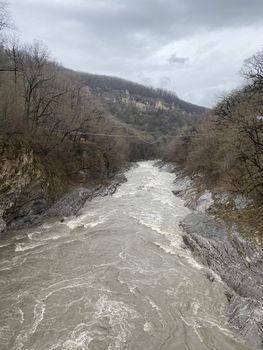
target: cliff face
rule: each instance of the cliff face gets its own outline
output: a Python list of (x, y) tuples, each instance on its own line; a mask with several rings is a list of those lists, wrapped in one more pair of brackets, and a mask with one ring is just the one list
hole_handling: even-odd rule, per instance
[[(106, 103), (114, 105), (114, 104), (122, 106), (123, 108), (128, 107), (134, 107), (138, 112), (155, 111), (173, 111), (177, 110), (180, 111), (180, 107), (176, 106), (174, 102), (167, 102), (161, 99), (152, 97), (148, 97), (132, 94), (126, 89), (125, 91), (121, 90), (104, 91), (100, 89), (95, 89), (94, 92), (100, 96)], [(183, 114), (186, 114), (185, 110)]]
[(206, 110), (186, 108), (175, 101), (166, 99), (161, 97), (139, 95), (128, 90), (111, 90), (109, 91), (99, 88), (92, 89), (92, 93), (99, 98), (101, 102), (108, 111), (119, 120), (140, 131), (146, 132), (151, 135), (160, 136), (167, 135), (179, 128), (189, 125), (194, 124), (202, 117)]
[(56, 196), (58, 192), (62, 191), (63, 186), (59, 184), (59, 180), (52, 172), (48, 164), (44, 164), (43, 159), (35, 153), (30, 144), (24, 141), (0, 139), (0, 162), (1, 166), (0, 179), (0, 234), (4, 232), (6, 228), (11, 226), (14, 222), (18, 223), (23, 223), (30, 222), (32, 216), (36, 215), (43, 211), (52, 201)]

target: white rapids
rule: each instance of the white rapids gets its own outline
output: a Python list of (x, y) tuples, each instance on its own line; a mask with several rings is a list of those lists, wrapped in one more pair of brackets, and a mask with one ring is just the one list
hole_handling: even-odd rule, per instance
[(172, 194), (175, 175), (161, 170), (154, 166), (154, 162), (149, 161), (140, 163), (126, 174), (128, 181), (120, 187), (114, 195), (87, 202), (80, 215), (66, 219), (63, 223), (53, 221), (39, 227), (19, 232), (19, 236), (11, 236), (0, 243), (0, 332), (0, 350), (120, 350), (124, 349), (135, 350), (242, 350), (249, 349), (237, 340), (228, 326), (225, 310), (227, 303), (222, 282), (217, 278), (212, 284), (207, 278), (202, 266), (193, 259), (190, 252), (183, 247), (180, 222), (190, 211), (184, 205), (184, 201)]

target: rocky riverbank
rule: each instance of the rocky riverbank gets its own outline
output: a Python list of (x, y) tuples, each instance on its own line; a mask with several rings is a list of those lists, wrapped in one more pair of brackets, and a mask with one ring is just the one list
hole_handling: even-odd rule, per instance
[(71, 192), (64, 195), (61, 198), (48, 208), (38, 213), (30, 213), (26, 216), (17, 219), (13, 221), (9, 224), (8, 229), (16, 230), (41, 224), (48, 219), (55, 218), (59, 220), (63, 221), (65, 217), (77, 215), (80, 210), (84, 205), (87, 201), (91, 201), (93, 198), (101, 196), (102, 197), (114, 194), (119, 186), (127, 180), (123, 173), (119, 173), (113, 176), (112, 176), (106, 181), (99, 185), (86, 187), (81, 187), (77, 188)]
[(64, 172), (59, 160), (53, 159), (49, 157), (40, 156), (28, 141), (16, 139), (12, 140), (4, 138), (0, 140), (0, 159), (1, 163), (0, 182), (0, 238), (10, 230), (15, 230), (24, 228), (39, 224), (44, 220), (53, 217), (61, 219), (66, 216), (76, 215), (85, 202), (97, 196), (103, 196), (114, 193), (119, 185), (127, 180), (122, 172), (118, 174), (110, 174), (105, 173), (100, 179), (85, 182), (81, 185), (77, 183), (71, 184), (67, 176)]
[(237, 231), (229, 231), (229, 227), (222, 221), (216, 221), (204, 213), (192, 212), (181, 224), (185, 232), (183, 239), (185, 246), (190, 249), (195, 257), (203, 264), (219, 275), (223, 282), (227, 285), (226, 292), (229, 302), (228, 316), (230, 325), (251, 345), (263, 345), (263, 257), (262, 252), (252, 244), (242, 239)]
[[(212, 216), (209, 211), (214, 204), (215, 195), (207, 190), (202, 194), (197, 192), (194, 180), (184, 176), (175, 166), (169, 164), (168, 169), (176, 174), (174, 195), (184, 198), (187, 206), (194, 210), (181, 223), (184, 233), (183, 238), (184, 244), (186, 249), (190, 249), (196, 259), (208, 268), (217, 274), (225, 284), (225, 293), (229, 302), (227, 313), (229, 318), (229, 323), (233, 329), (237, 334), (242, 336), (246, 343), (257, 346), (263, 346), (263, 255), (262, 248), (254, 243), (243, 238), (238, 231), (236, 225), (227, 223), (223, 220), (217, 217)], [(213, 282), (213, 275), (208, 272), (207, 277)]]

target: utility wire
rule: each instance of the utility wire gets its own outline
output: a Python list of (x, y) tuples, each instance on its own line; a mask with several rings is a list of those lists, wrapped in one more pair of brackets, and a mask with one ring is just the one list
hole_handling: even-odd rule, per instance
[[(159, 137), (155, 140), (153, 141), (149, 141), (145, 139), (141, 136), (137, 134), (138, 135), (130, 135), (112, 134), (98, 133), (86, 132), (76, 131), (71, 133), (73, 134), (73, 133), (84, 136), (86, 135), (90, 136), (105, 137), (117, 138), (116, 137), (120, 138), (131, 139), (133, 138), (138, 139), (144, 143), (147, 144), (152, 145), (157, 144), (160, 140), (169, 138), (173, 138), (173, 139), (179, 136), (180, 137), (182, 138), (185, 137), (189, 138), (187, 137), (193, 138), (191, 137), (207, 136), (211, 136), (211, 134), (203, 133), (202, 134), (198, 133), (197, 135), (173, 135), (175, 136), (169, 135), (164, 135)], [(64, 132), (65, 132), (65, 130), (59, 130), (57, 131)]]
[(155, 140), (154, 141), (150, 141), (146, 140), (139, 135), (131, 135), (111, 134), (95, 133), (87, 132), (77, 132), (77, 134), (84, 135), (97, 136), (106, 137), (110, 137), (129, 138), (136, 138), (147, 144), (152, 145), (157, 143), (161, 140), (167, 138), (173, 138), (173, 139), (177, 137), (183, 138), (186, 137), (186, 138), (190, 137), (190, 138), (202, 136), (208, 136), (212, 137), (213, 135), (206, 133), (199, 133), (195, 135), (164, 135), (159, 137)]

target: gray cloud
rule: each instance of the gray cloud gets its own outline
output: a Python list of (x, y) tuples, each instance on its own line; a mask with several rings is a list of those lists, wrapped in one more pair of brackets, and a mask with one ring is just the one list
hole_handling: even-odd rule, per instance
[(164, 41), (173, 37), (181, 38), (193, 34), (194, 31), (204, 29), (203, 30), (230, 27), (240, 25), (263, 24), (262, 12), (263, 8), (262, 0), (253, 0), (253, 4), (249, 4), (247, 0), (222, 0), (218, 1), (204, 0), (165, 0), (109, 0), (105, 1), (99, 0), (76, 1), (28, 0), (13, 0), (13, 3), (18, 5), (19, 10), (26, 12), (36, 13), (43, 18), (54, 20), (58, 25), (67, 22), (72, 24), (76, 23), (86, 29), (88, 29), (94, 34), (100, 34), (102, 38), (114, 40), (118, 37), (135, 37), (137, 33), (144, 33), (150, 36), (162, 38)]
[[(50, 48), (56, 58), (69, 67), (92, 72), (116, 75), (141, 82), (149, 81), (158, 87), (160, 83), (170, 89), (175, 89), (180, 97), (189, 98), (194, 103), (211, 104), (213, 94), (223, 88), (222, 76), (226, 78), (225, 87), (230, 87), (229, 81), (238, 83), (239, 79), (234, 75), (244, 58), (260, 47), (260, 38), (263, 28), (263, 0), (253, 0), (253, 3), (244, 0), (106, 0), (9, 0), (13, 14), (23, 37), (27, 42), (36, 39), (43, 40)], [(226, 67), (224, 57), (228, 63), (228, 75), (222, 74)], [(169, 77), (169, 81), (165, 84), (161, 78), (165, 76)], [(192, 65), (185, 64), (190, 56)]]
[(189, 57), (178, 57), (176, 53), (175, 53), (171, 55), (168, 60), (169, 63), (172, 64), (176, 63), (177, 64), (183, 64), (183, 65), (187, 63), (189, 61)]

